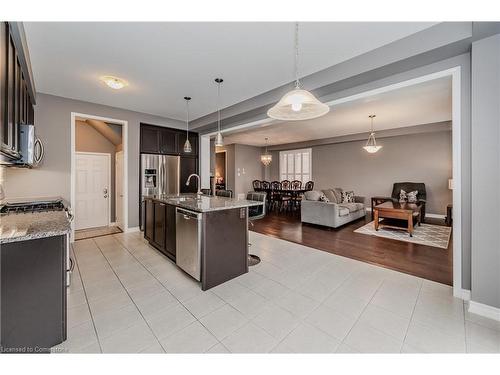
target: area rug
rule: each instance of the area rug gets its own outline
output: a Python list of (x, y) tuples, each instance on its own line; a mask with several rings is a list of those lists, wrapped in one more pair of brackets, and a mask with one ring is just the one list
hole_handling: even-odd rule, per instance
[(121, 233), (121, 229), (116, 226), (109, 226), (107, 227), (101, 227), (88, 229), (78, 230), (75, 231), (75, 239), (76, 241), (86, 239), (103, 236), (112, 234)]
[(415, 226), (414, 229), (413, 237), (410, 237), (406, 231), (386, 227), (386, 228), (381, 227), (377, 232), (374, 228), (374, 223), (373, 221), (355, 230), (354, 232), (402, 241), (440, 248), (447, 250), (451, 234), (451, 227), (427, 224), (421, 224), (421, 226)]

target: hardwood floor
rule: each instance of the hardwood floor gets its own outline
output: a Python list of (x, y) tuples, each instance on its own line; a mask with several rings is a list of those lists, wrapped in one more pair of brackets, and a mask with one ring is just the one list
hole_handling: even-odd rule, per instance
[[(271, 212), (265, 218), (254, 221), (254, 225), (251, 230), (274, 237), (301, 244), (321, 250), (391, 269), (445, 284), (452, 285), (453, 276), (452, 261), (453, 257), (452, 244), (451, 238), (447, 250), (443, 249), (357, 233), (353, 231), (371, 221), (370, 213), (363, 219), (358, 220), (336, 229), (308, 224), (301, 224), (299, 213), (279, 213)], [(427, 218), (426, 223), (444, 225), (443, 220)]]

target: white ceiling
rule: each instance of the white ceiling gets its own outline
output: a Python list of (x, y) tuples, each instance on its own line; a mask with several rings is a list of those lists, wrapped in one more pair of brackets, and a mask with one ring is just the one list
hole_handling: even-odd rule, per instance
[[(139, 23), (90, 23), (26, 22), (25, 27), (37, 92), (41, 92), (178, 119), (185, 118), (185, 104), (182, 98), (187, 95), (192, 96), (191, 109), (193, 119), (214, 112), (216, 104), (216, 86), (212, 79), (218, 76), (224, 78), (222, 93), (222, 107), (226, 107), (293, 81), (293, 52), (294, 23)], [(328, 23), (302, 23), (300, 34), (300, 76), (308, 75), (422, 30), (436, 24), (425, 22), (376, 23), (332, 22)], [(113, 75), (128, 80), (131, 85), (121, 90), (113, 90), (102, 84), (98, 78), (104, 75)]]
[(365, 98), (348, 102), (333, 106), (328, 114), (318, 119), (293, 122), (276, 122), (259, 126), (248, 130), (230, 134), (224, 136), (225, 144), (235, 143), (258, 146), (265, 146), (265, 137), (269, 138), (269, 145), (284, 144), (369, 132), (370, 128), (369, 114), (375, 114), (374, 125), (375, 131), (398, 128), (451, 120), (452, 114), (452, 95), (451, 78), (445, 77), (390, 91)]

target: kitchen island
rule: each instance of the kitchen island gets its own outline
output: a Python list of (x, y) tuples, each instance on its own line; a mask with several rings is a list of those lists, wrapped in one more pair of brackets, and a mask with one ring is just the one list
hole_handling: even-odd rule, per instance
[(172, 260), (189, 275), (201, 282), (201, 289), (206, 290), (248, 272), (248, 207), (263, 205), (261, 202), (230, 198), (191, 194), (145, 196), (145, 214), (144, 237), (153, 246)]

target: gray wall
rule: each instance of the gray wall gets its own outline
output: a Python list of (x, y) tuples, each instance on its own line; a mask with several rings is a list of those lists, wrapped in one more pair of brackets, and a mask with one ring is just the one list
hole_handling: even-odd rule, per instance
[(252, 181), (256, 179), (262, 179), (262, 165), (260, 161), (261, 148), (259, 147), (237, 144), (235, 146), (235, 197), (239, 194), (245, 194), (249, 191), (253, 190)]
[(111, 209), (110, 216), (111, 222), (116, 221), (115, 194), (115, 155), (117, 151), (117, 147), (94, 128), (86, 123), (81, 121), (76, 121), (76, 126), (75, 149), (80, 152), (93, 152), (110, 154), (111, 158), (111, 166), (110, 173), (111, 183), (109, 196)]
[(472, 54), (472, 193), (472, 301), (500, 308), (500, 227), (499, 223), (500, 201), (500, 56), (500, 34), (473, 43)]
[[(356, 194), (367, 197), (366, 206), (370, 205), (369, 198), (373, 196), (390, 196), (393, 182), (402, 181), (425, 182), (427, 192), (427, 212), (435, 214), (446, 214), (446, 205), (452, 203), (452, 192), (448, 188), (448, 179), (452, 174), (452, 142), (450, 130), (432, 133), (414, 134), (384, 138), (379, 138), (377, 143), (383, 146), (382, 150), (375, 154), (369, 154), (361, 147), (365, 145), (366, 140), (331, 144), (312, 147), (312, 178), (315, 183), (315, 189), (322, 189), (334, 187), (341, 187), (346, 190), (354, 190)], [(274, 180), (279, 180), (279, 151), (273, 151), (273, 162), (269, 167), (269, 179)]]
[(128, 121), (128, 227), (135, 227), (139, 225), (139, 128), (140, 122), (144, 122), (157, 125), (178, 128), (182, 128), (186, 125), (180, 121), (107, 106), (44, 94), (38, 94), (35, 109), (35, 122), (37, 134), (45, 144), (45, 157), (41, 167), (34, 169), (6, 169), (5, 186), (6, 197), (19, 197), (50, 196), (59, 195), (70, 201), (71, 136), (70, 132), (71, 112), (86, 114)]

